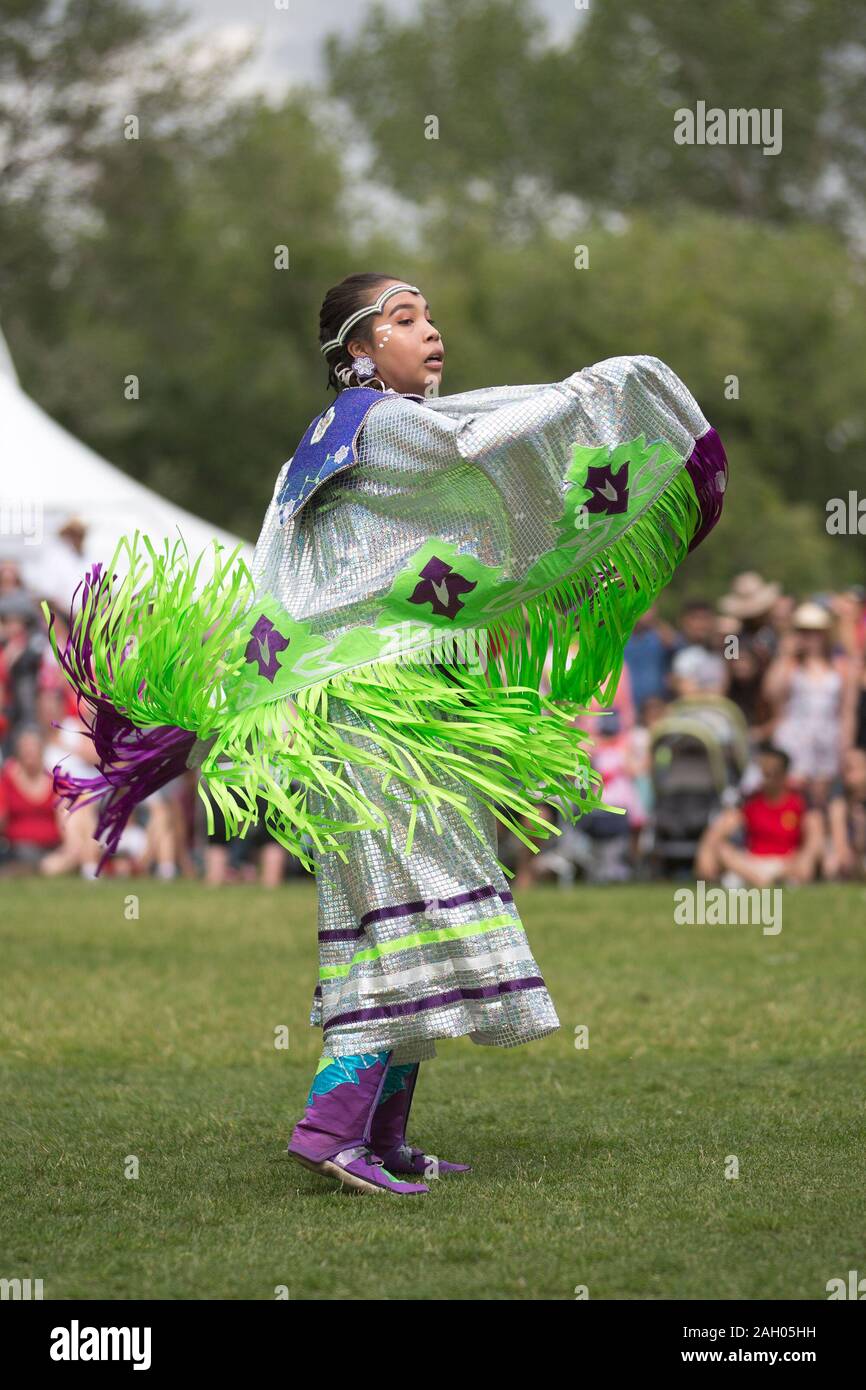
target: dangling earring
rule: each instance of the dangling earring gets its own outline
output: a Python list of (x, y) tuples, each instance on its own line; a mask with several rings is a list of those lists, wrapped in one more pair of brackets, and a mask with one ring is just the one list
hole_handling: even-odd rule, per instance
[(377, 375), (377, 368), (373, 359), (368, 355), (360, 355), (354, 359), (352, 366), (355, 376), (360, 382), (364, 382)]
[(344, 364), (334, 368), (335, 375), (344, 387), (350, 388), (356, 383), (363, 385), (372, 385), (378, 381), (382, 390), (384, 385), (378, 375), (378, 370), (374, 361), (370, 356), (364, 354), (352, 359), (351, 364)]

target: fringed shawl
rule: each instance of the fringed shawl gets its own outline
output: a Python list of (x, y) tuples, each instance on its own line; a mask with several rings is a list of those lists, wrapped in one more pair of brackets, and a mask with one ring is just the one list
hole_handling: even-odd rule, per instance
[[(611, 703), (631, 629), (719, 517), (728, 473), (724, 449), (690, 393), (670, 369), (653, 357), (613, 358), (549, 385), (493, 388), (432, 399), (362, 388), (345, 391), (314, 420), (278, 475), (251, 568), (214, 542), (213, 575), (203, 583), (182, 542), (158, 553), (147, 537), (122, 538), (107, 572), (93, 565), (63, 653), (59, 652), (48, 607), (43, 604), (54, 651), (79, 698), (101, 762), (98, 777), (78, 780), (55, 770), (55, 787), (73, 805), (99, 800), (98, 837), (112, 854), (133, 806), (189, 766), (201, 766), (200, 792), (213, 833), (212, 801), (222, 810), (229, 836), (245, 834), (264, 799), (269, 833), (315, 872), (310, 850), (349, 853), (354, 830), (389, 826), (353, 784), (352, 766), (371, 765), (413, 802), (409, 844), (418, 812), (449, 802), (462, 812), (461, 787), (470, 789), (528, 844), (524, 815), (542, 837), (554, 829), (539, 813), (540, 803), (556, 804), (570, 822), (605, 802), (576, 718), (592, 699)], [(328, 716), (329, 695), (346, 702), (363, 718), (365, 738)], [(330, 811), (313, 815), (306, 793), (321, 791)], [(550, 695), (539, 693), (547, 654), (551, 654)], [(122, 552), (128, 572), (120, 579), (112, 572)]]

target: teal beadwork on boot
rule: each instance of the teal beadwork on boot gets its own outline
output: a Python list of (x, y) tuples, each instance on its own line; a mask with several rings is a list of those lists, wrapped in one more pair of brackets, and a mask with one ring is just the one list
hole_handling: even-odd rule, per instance
[(347, 1082), (357, 1084), (359, 1079), (359, 1073), (386, 1061), (389, 1052), (380, 1053), (360, 1054), (330, 1058), (324, 1054), (321, 1058), (307, 1100), (307, 1105), (312, 1104), (315, 1095), (322, 1095)]

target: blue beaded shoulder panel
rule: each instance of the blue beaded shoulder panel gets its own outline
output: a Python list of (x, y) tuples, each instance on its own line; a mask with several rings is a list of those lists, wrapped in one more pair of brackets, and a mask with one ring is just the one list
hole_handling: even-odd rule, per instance
[[(298, 514), (313, 494), (334, 474), (357, 464), (357, 441), (362, 426), (371, 408), (392, 396), (394, 392), (382, 392), (366, 386), (341, 390), (333, 403), (313, 419), (298, 445), (288, 467), (277, 499), (279, 524), (284, 525)], [(424, 400), (421, 396), (412, 395), (412, 399)]]

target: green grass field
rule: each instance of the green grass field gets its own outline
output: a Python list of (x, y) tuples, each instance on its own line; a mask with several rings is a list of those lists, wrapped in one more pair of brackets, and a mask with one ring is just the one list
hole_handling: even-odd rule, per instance
[[(440, 1042), (438, 1059), (421, 1067), (409, 1137), (435, 1154), (474, 1163), (473, 1173), (441, 1178), (427, 1198), (356, 1197), (292, 1164), (284, 1150), (303, 1108), (322, 1036), (306, 1022), (315, 976), (315, 890), (308, 880), (270, 894), (253, 886), (210, 891), (195, 883), (16, 880), (1, 882), (3, 973), (2, 1276), (43, 1278), (45, 1298), (273, 1299), (282, 1284), (291, 1298), (572, 1299), (579, 1284), (595, 1299), (825, 1299), (827, 1279), (866, 1269), (866, 1150), (864, 1139), (864, 889), (824, 887), (785, 892), (783, 932), (765, 936), (759, 926), (675, 926), (671, 887), (536, 889), (518, 895), (518, 905), (563, 1024), (560, 1033), (516, 1049), (479, 1048), (467, 1039)], [(574, 1048), (575, 1026), (589, 1025), (589, 1050)], [(273, 1046), (280, 1025), (289, 1028), (289, 1050)], [(126, 915), (128, 893), (138, 894), (139, 919)], [(729, 1155), (739, 1159), (739, 1178), (724, 1177)], [(126, 1177), (129, 1155), (139, 1159), (139, 1177)]]

